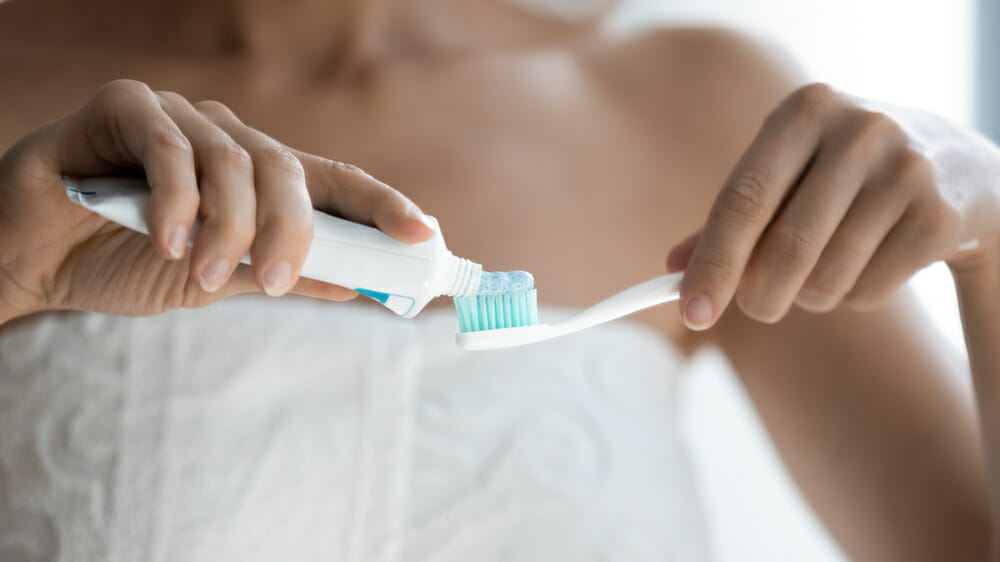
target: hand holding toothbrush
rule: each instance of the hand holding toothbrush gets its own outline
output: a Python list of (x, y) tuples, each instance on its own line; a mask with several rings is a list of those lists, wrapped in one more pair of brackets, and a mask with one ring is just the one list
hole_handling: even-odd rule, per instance
[[(312, 237), (312, 208), (318, 208), (378, 228), (398, 240), (410, 243), (427, 240), (433, 232), (422, 212), (404, 196), (355, 167), (295, 151), (239, 121), (229, 109), (216, 101), (192, 104), (176, 93), (155, 92), (140, 82), (121, 80), (107, 84), (81, 110), (29, 133), (0, 157), (0, 321), (42, 310), (81, 309), (127, 315), (150, 315), (176, 308), (204, 306), (232, 294), (261, 290), (274, 297), (290, 292), (333, 300), (347, 300), (356, 294), (344, 288), (298, 277)], [(60, 175), (93, 176), (144, 173), (152, 188), (147, 220), (151, 237), (125, 229), (68, 201)], [(186, 249), (196, 218), (203, 221), (189, 253)], [(249, 250), (254, 266), (236, 266)]]
[(713, 207), (704, 228), (673, 248), (667, 260), (669, 271), (686, 270), (681, 288), (681, 309), (688, 327), (702, 330), (714, 325), (734, 297), (744, 314), (767, 324), (781, 319), (794, 304), (813, 312), (826, 312), (843, 303), (861, 310), (878, 306), (919, 269), (941, 259), (953, 266), (975, 262), (1000, 243), (1000, 150), (984, 138), (931, 115), (852, 99), (820, 83), (799, 89), (774, 110), (729, 177)]

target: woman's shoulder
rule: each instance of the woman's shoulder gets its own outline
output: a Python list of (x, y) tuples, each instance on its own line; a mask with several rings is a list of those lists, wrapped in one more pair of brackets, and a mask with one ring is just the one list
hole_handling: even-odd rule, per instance
[(734, 29), (719, 27), (656, 27), (648, 29), (622, 33), (609, 32), (599, 35), (600, 39), (590, 43), (587, 53), (593, 55), (593, 60), (614, 63), (628, 67), (653, 65), (671, 69), (676, 68), (698, 73), (702, 77), (709, 77), (716, 73), (729, 73), (736, 79), (746, 75), (760, 75), (758, 81), (770, 79), (786, 80), (798, 73), (794, 60), (776, 44), (765, 38)]
[(762, 117), (804, 79), (790, 56), (768, 40), (735, 30), (713, 27), (662, 27), (623, 35), (605, 36), (581, 50), (582, 59), (594, 70), (627, 86), (627, 93), (661, 108), (665, 100), (693, 108), (711, 108), (712, 114), (736, 123), (749, 119), (756, 129)]

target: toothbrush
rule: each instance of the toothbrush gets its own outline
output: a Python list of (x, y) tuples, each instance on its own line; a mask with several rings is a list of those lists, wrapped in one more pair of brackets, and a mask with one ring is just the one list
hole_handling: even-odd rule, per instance
[[(489, 301), (498, 297), (471, 296), (454, 298), (459, 315), (462, 332), (455, 335), (457, 346), (467, 350), (487, 350), (518, 346), (542, 341), (569, 334), (613, 320), (653, 306), (677, 300), (682, 273), (675, 273), (654, 278), (622, 291), (560, 323), (554, 324), (536, 324), (532, 321), (537, 311), (534, 302), (534, 291), (514, 291), (500, 295), (506, 300), (515, 301), (526, 298), (527, 302), (519, 306), (502, 302), (492, 305)], [(519, 316), (526, 319), (519, 322), (511, 310), (522, 310)], [(469, 322), (470, 316), (479, 322), (477, 327), (475, 321)]]

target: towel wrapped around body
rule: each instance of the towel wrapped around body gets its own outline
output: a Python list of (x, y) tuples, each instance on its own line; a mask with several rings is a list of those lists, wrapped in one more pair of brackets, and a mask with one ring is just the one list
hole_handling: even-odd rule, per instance
[[(663, 337), (626, 320), (541, 344), (496, 352), (464, 353), (452, 343), (458, 323), (450, 310), (430, 310), (409, 321), (370, 306), (242, 297), (205, 309), (136, 320), (81, 313), (35, 317), (7, 328), (0, 337), (0, 559), (7, 561), (426, 561), (700, 561), (708, 558), (703, 520), (676, 419), (679, 380), (684, 364)], [(543, 318), (550, 319), (568, 311), (542, 310)]]

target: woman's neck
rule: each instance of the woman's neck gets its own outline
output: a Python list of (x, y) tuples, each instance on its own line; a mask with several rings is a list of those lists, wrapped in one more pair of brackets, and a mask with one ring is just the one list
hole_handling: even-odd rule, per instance
[(0, 0), (0, 43), (27, 43), (49, 47), (138, 52), (202, 57), (229, 56), (306, 66), (342, 69), (392, 57), (437, 54), (443, 52), (559, 40), (583, 31), (577, 27), (533, 16), (494, 0), (423, 0), (419, 2), (390, 0), (132, 0), (123, 3), (118, 0)]
[(115, 0), (8, 0), (0, 9), (6, 35), (47, 45), (65, 46), (70, 45), (93, 49), (204, 55), (248, 54), (265, 56), (300, 55), (313, 51), (329, 51), (331, 47), (349, 41), (348, 32), (356, 28), (362, 11), (382, 4), (382, 0), (211, 0), (130, 0), (126, 3)]

